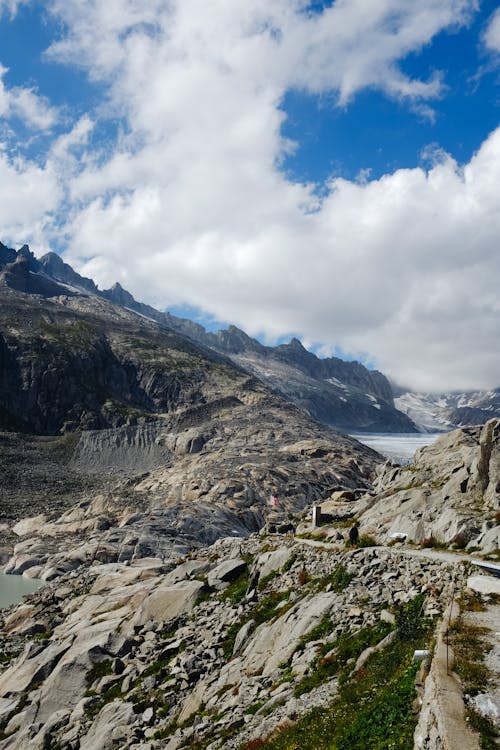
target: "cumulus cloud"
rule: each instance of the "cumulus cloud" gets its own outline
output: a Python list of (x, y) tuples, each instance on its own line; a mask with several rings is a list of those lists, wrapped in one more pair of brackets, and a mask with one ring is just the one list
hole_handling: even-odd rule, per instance
[(10, 158), (6, 147), (0, 143), (0, 225), (2, 229), (2, 240), (13, 245), (19, 245), (29, 241), (33, 247), (42, 252), (48, 249), (47, 239), (52, 223), (52, 217), (61, 200), (61, 190), (56, 176), (51, 167), (36, 165), (22, 158)]
[(30, 128), (41, 130), (49, 130), (57, 120), (57, 110), (49, 104), (45, 97), (38, 95), (32, 88), (22, 87), (7, 87), (2, 79), (9, 70), (0, 63), (0, 117), (7, 120), (15, 117), (19, 118)]
[(53, 0), (48, 6), (67, 31), (47, 52), (51, 59), (83, 67), (91, 78), (105, 85), (108, 96), (103, 114), (124, 119), (124, 128), (107, 157), (88, 140), (94, 123), (87, 118), (53, 148), (44, 170), (45, 179), (55, 173), (69, 209), (63, 231), (68, 240), (66, 258), (105, 287), (118, 280), (138, 297), (160, 306), (188, 303), (269, 339), (293, 333), (325, 346), (339, 346), (352, 355), (364, 353), (399, 381), (424, 389), (498, 385), (500, 358), (497, 299), (499, 210), (495, 200), (500, 172), (500, 131), (493, 133), (469, 164), (461, 168), (447, 155), (435, 149), (428, 169), (399, 170), (374, 181), (366, 171), (354, 182), (333, 178), (318, 197), (315, 186), (291, 181), (279, 170), (280, 159), (293, 145), (282, 136), (284, 94), (293, 87), (330, 98), (343, 107), (362, 89), (375, 88), (422, 111), (444, 93), (441, 73), (420, 81), (405, 74), (400, 63), (410, 52), (419, 50), (441, 31), (466, 24), (477, 7), (476, 0), (339, 0), (319, 14), (303, 0), (149, 0)]

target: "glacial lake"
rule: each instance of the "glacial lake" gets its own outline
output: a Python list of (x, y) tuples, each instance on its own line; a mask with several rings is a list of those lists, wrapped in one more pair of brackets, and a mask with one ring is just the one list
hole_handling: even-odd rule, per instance
[(404, 465), (412, 463), (414, 454), (417, 449), (434, 443), (442, 433), (387, 433), (383, 434), (372, 433), (368, 434), (351, 434), (355, 439), (377, 451), (387, 458), (394, 462)]
[(46, 582), (35, 579), (29, 579), (19, 575), (7, 575), (0, 572), (0, 608), (21, 602), (24, 595), (32, 593), (42, 586)]

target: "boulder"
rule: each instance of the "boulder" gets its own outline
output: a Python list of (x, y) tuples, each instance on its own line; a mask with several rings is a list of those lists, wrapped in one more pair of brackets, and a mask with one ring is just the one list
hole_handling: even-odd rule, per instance
[(333, 593), (321, 593), (301, 601), (290, 610), (273, 622), (263, 624), (257, 629), (245, 648), (241, 657), (244, 661), (244, 666), (247, 672), (253, 674), (262, 672), (263, 675), (270, 675), (283, 662), (287, 662), (291, 657), (299, 643), (301, 637), (312, 629), (338, 602), (338, 596)]
[(94, 721), (88, 733), (81, 740), (79, 746), (80, 750), (110, 750), (117, 747), (126, 747), (130, 746), (129, 738), (130, 734), (130, 725), (135, 721), (135, 716), (132, 703), (119, 701), (114, 701), (104, 706)]
[(46, 523), (47, 519), (43, 513), (34, 517), (26, 518), (18, 522), (12, 527), (12, 531), (18, 536), (20, 537), (38, 533), (40, 532), (40, 528)]
[(247, 566), (246, 562), (240, 558), (237, 558), (224, 561), (211, 570), (208, 574), (208, 585), (215, 588), (221, 582), (225, 583), (230, 582), (235, 579), (246, 570)]
[(489, 594), (500, 595), (500, 578), (494, 578), (490, 576), (480, 575), (469, 576), (467, 580), (467, 586), (468, 588), (481, 594)]
[(146, 598), (131, 621), (132, 625), (143, 625), (148, 622), (166, 623), (173, 620), (180, 615), (191, 611), (198, 595), (204, 587), (203, 582), (196, 580), (191, 581), (184, 581), (170, 586), (166, 585), (161, 585), (155, 588)]
[(297, 549), (297, 545), (290, 547), (282, 547), (278, 549), (263, 553), (258, 556), (252, 566), (252, 577), (257, 571), (261, 580), (273, 572), (279, 570), (285, 566)]

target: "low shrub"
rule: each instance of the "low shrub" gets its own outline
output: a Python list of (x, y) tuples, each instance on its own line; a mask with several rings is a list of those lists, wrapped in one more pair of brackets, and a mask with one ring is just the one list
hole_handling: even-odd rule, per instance
[(220, 599), (229, 599), (232, 605), (236, 605), (243, 599), (247, 591), (249, 582), (249, 574), (247, 569), (240, 576), (230, 583), (230, 584), (220, 595)]
[(444, 542), (439, 540), (432, 534), (426, 537), (421, 540), (421, 547), (424, 548), (447, 549), (448, 545)]

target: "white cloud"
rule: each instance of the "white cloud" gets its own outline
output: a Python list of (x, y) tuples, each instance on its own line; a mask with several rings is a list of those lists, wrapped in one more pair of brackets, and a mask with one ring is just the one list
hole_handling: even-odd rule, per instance
[(2, 241), (17, 246), (29, 242), (40, 252), (47, 250), (47, 235), (51, 226), (53, 213), (57, 208), (61, 199), (61, 190), (56, 176), (51, 167), (38, 166), (21, 158), (10, 159), (6, 148), (0, 143), (0, 225), (2, 229)]
[(9, 70), (0, 64), (0, 118), (9, 119), (16, 117), (21, 119), (28, 127), (40, 130), (48, 130), (54, 125), (57, 119), (57, 110), (49, 104), (45, 97), (39, 96), (32, 88), (20, 87), (14, 87), (8, 88), (2, 79)]
[(18, 8), (22, 5), (28, 4), (31, 0), (0, 0), (0, 18), (4, 13), (8, 13), (12, 18), (16, 15)]
[(497, 9), (492, 15), (490, 19), (486, 30), (483, 37), (484, 43), (487, 49), (496, 53), (500, 53), (500, 9)]
[(127, 126), (107, 159), (88, 142), (92, 121), (82, 121), (68, 138), (55, 144), (42, 176), (54, 174), (67, 191), (72, 206), (62, 231), (70, 238), (67, 259), (105, 287), (118, 280), (138, 297), (160, 305), (187, 303), (269, 337), (298, 333), (308, 340), (342, 348), (351, 353), (366, 352), (396, 378), (422, 388), (474, 387), (497, 384), (500, 360), (497, 293), (500, 214), (495, 198), (500, 175), (500, 132), (494, 133), (463, 170), (446, 155), (434, 150), (430, 169), (399, 170), (371, 182), (365, 170), (357, 182), (332, 180), (320, 201), (311, 185), (293, 183), (277, 168), (281, 157), (292, 146), (280, 135), (285, 114), (279, 109), (285, 93), (292, 87), (329, 96), (343, 107), (363, 88), (376, 88), (425, 112), (429, 102), (444, 93), (440, 74), (423, 81), (404, 75), (400, 63), (411, 51), (418, 51), (442, 30), (467, 23), (477, 4), (474, 0), (340, 0), (321, 14), (311, 14), (302, 0), (148, 0), (52, 0), (51, 11), (66, 24), (67, 34), (49, 49), (50, 58), (81, 66), (108, 89), (107, 112), (124, 117)]

